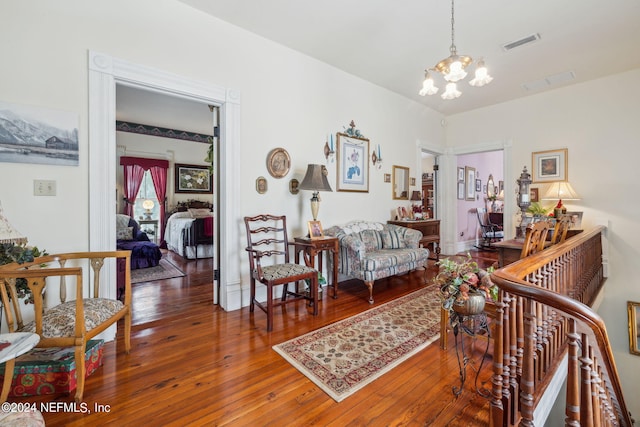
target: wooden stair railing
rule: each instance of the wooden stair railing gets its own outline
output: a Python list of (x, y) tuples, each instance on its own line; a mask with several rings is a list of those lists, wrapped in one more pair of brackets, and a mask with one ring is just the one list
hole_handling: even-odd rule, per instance
[(500, 296), (496, 304), (496, 316), (494, 320), (494, 372), (492, 380), (491, 426), (528, 426), (541, 425), (546, 420), (534, 420), (534, 414), (552, 379), (563, 365), (563, 359), (567, 356), (566, 371), (559, 374), (566, 375), (567, 389), (565, 426), (633, 426), (633, 421), (627, 409), (604, 322), (589, 306), (594, 302), (605, 281), (602, 260), (602, 226), (590, 231), (578, 235), (494, 272), (491, 279), (500, 287)]

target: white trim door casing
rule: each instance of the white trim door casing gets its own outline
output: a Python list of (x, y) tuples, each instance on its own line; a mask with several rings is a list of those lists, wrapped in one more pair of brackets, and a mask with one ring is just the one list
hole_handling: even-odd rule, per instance
[[(239, 236), (234, 222), (239, 216), (239, 199), (230, 195), (239, 194), (240, 146), (240, 93), (234, 90), (196, 81), (162, 71), (127, 62), (101, 53), (89, 51), (88, 67), (89, 71), (89, 181), (91, 190), (89, 194), (89, 250), (94, 251), (115, 249), (116, 181), (116, 142), (115, 123), (116, 101), (116, 84), (126, 85), (220, 106), (221, 110), (220, 169), (217, 174), (219, 180), (219, 244), (221, 264), (220, 277), (220, 294), (216, 301), (227, 311), (241, 308)], [(115, 267), (107, 269), (106, 283), (115, 283)], [(116, 298), (116, 290), (115, 286), (102, 290), (105, 297)], [(113, 328), (113, 334), (107, 334), (106, 339), (112, 339), (116, 332)]]

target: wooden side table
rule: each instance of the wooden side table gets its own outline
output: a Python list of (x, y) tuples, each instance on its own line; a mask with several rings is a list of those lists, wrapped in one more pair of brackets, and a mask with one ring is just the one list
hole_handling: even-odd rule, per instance
[(9, 346), (3, 348), (0, 352), (0, 363), (6, 362), (4, 378), (2, 389), (0, 396), (0, 403), (6, 402), (10, 390), (15, 364), (15, 358), (27, 352), (36, 346), (40, 339), (39, 334), (24, 332), (19, 333), (10, 333), (0, 334), (0, 342), (10, 342)]
[(401, 221), (395, 220), (387, 221), (388, 224), (392, 224), (418, 230), (422, 233), (423, 237), (420, 241), (420, 247), (426, 247), (431, 244), (430, 255), (435, 254), (435, 258), (431, 257), (429, 258), (438, 261), (441, 249), (439, 244), (440, 238), (440, 219), (429, 219), (427, 220), (415, 220)]
[(299, 264), (300, 258), (300, 252), (303, 252), (304, 261), (307, 266), (315, 269), (315, 259), (318, 258), (318, 271), (322, 271), (323, 262), (322, 257), (322, 251), (330, 251), (333, 255), (332, 261), (333, 267), (332, 277), (333, 295), (333, 299), (337, 298), (338, 280), (338, 267), (339, 243), (336, 237), (326, 237), (316, 239), (312, 239), (308, 237), (298, 237), (294, 238), (295, 252), (295, 262)]

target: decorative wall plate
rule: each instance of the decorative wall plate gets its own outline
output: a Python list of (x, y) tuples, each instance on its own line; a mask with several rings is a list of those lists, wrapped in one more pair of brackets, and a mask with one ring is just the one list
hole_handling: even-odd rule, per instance
[(267, 169), (270, 175), (276, 178), (281, 178), (287, 175), (289, 171), (291, 166), (291, 162), (290, 157), (288, 153), (285, 149), (281, 148), (277, 148), (272, 150), (269, 154), (267, 158)]

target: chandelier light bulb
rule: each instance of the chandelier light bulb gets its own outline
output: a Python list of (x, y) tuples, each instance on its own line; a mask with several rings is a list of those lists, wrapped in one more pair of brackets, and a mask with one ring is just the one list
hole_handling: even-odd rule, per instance
[(483, 61), (479, 61), (475, 73), (475, 78), (470, 81), (469, 84), (476, 87), (481, 87), (491, 82), (493, 79), (488, 73)]
[(434, 81), (433, 79), (428, 72), (426, 73), (425, 74), (425, 79), (423, 82), (423, 86), (419, 93), (422, 96), (428, 95), (432, 95), (437, 93), (439, 89), (434, 85)]
[(451, 82), (446, 85), (446, 89), (444, 93), (441, 95), (442, 99), (449, 100), (457, 98), (461, 96), (461, 92), (458, 90), (455, 82)]
[(459, 59), (455, 58), (449, 66), (449, 72), (443, 76), (448, 82), (456, 82), (460, 80), (466, 78), (467, 74), (464, 70), (463, 65)]

